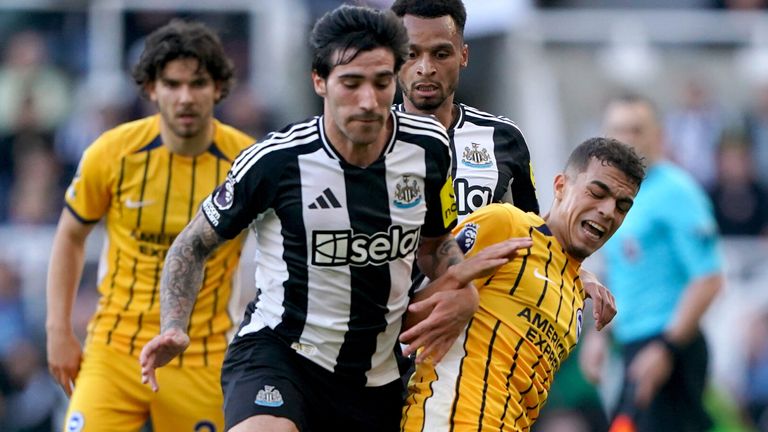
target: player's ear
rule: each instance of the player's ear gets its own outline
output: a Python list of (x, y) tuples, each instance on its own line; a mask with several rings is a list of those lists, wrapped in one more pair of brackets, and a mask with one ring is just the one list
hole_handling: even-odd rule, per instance
[(467, 67), (468, 63), (469, 50), (467, 44), (463, 44), (461, 51), (461, 64), (460, 62), (461, 67)]
[(146, 83), (145, 82), (143, 89), (146, 96), (150, 101), (156, 102), (157, 100), (155, 89), (155, 81), (151, 81)]
[(566, 176), (564, 173), (556, 174), (553, 185), (554, 193), (554, 198), (559, 201), (563, 198), (565, 185), (566, 181)]
[(322, 78), (314, 69), (312, 72), (312, 79), (315, 93), (324, 98), (327, 94), (326, 79)]

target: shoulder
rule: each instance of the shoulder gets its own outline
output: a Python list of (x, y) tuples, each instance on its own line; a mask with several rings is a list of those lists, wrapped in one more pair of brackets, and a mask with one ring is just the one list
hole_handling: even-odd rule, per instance
[(658, 168), (661, 175), (657, 182), (658, 184), (663, 185), (664, 189), (669, 197), (675, 199), (699, 200), (705, 198), (706, 194), (702, 186), (700, 186), (692, 176), (681, 168), (669, 162), (660, 163)]
[(465, 122), (469, 122), (473, 124), (492, 127), (499, 130), (522, 135), (522, 131), (513, 121), (506, 117), (489, 113), (474, 107), (469, 106), (465, 104), (459, 104)]
[(233, 163), (232, 173), (237, 179), (241, 177), (254, 166), (259, 165), (263, 167), (269, 167), (273, 170), (282, 170), (288, 161), (295, 158), (300, 154), (315, 150), (321, 146), (318, 127), (319, 117), (315, 117), (301, 122), (293, 123), (280, 130), (271, 132), (261, 140), (252, 144), (240, 153)]
[[(434, 117), (408, 113), (395, 110), (391, 111), (396, 123), (398, 138), (407, 141), (412, 141), (416, 144), (429, 143), (434, 143), (431, 145), (441, 145), (447, 148), (449, 144), (447, 132), (445, 128)], [(419, 137), (419, 139), (412, 139), (415, 137)]]
[(233, 160), (240, 152), (255, 142), (255, 139), (247, 134), (229, 125), (222, 123), (218, 120), (214, 120), (215, 130), (215, 136), (214, 141), (219, 149), (227, 156), (229, 160)]
[(155, 115), (145, 118), (121, 124), (105, 132), (94, 141), (87, 151), (91, 153), (96, 153), (106, 155), (111, 158), (118, 157), (138, 151), (150, 144), (159, 137), (159, 115)]

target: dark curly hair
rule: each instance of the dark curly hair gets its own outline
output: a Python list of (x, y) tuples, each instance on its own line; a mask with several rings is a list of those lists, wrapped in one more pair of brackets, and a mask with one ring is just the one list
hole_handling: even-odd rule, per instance
[(448, 15), (453, 19), (459, 31), (459, 33), (463, 38), (464, 28), (466, 23), (467, 15), (465, 7), (461, 0), (396, 0), (390, 9), (400, 18), (406, 15), (411, 15), (423, 18), (437, 18)]
[[(333, 67), (351, 62), (360, 52), (369, 51), (379, 48), (385, 48), (391, 50), (395, 59), (394, 73), (398, 72), (405, 61), (408, 51), (408, 39), (407, 32), (401, 21), (390, 11), (381, 11), (366, 7), (343, 5), (324, 15), (317, 21), (312, 31), (310, 42), (313, 49), (313, 57), (312, 68), (318, 75), (324, 79), (328, 77)], [(332, 64), (332, 59), (337, 51), (345, 55), (339, 56)]]
[(591, 159), (594, 158), (606, 165), (612, 166), (625, 174), (629, 180), (639, 187), (645, 177), (646, 172), (646, 168), (642, 158), (637, 155), (633, 148), (613, 138), (601, 137), (595, 137), (586, 140), (574, 149), (567, 162), (565, 168), (566, 172), (574, 172), (579, 173), (585, 171)]
[(217, 102), (225, 98), (228, 94), (233, 84), (234, 78), (234, 69), (232, 63), (226, 55), (220, 40), (217, 35), (202, 23), (174, 19), (169, 23), (153, 32), (146, 38), (145, 47), (137, 64), (133, 69), (132, 74), (135, 82), (143, 91), (146, 85), (156, 80), (166, 64), (173, 60), (190, 58), (198, 60), (200, 70), (206, 70), (215, 82), (219, 83), (221, 87), (221, 96)]

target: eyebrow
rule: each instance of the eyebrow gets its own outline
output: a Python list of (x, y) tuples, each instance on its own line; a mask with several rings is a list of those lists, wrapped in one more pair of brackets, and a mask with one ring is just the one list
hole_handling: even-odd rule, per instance
[[(363, 79), (367, 76), (361, 73), (355, 72), (347, 72), (349, 73), (340, 74), (337, 79)], [(378, 72), (374, 74), (374, 79), (378, 79), (386, 77), (394, 77), (395, 75), (393, 71), (381, 71), (383, 72)]]
[[(601, 181), (597, 180), (592, 180), (591, 184), (595, 185), (611, 195), (615, 197), (615, 195), (609, 186)], [(634, 202), (632, 198), (626, 197), (616, 197), (617, 202), (621, 202), (626, 203), (632, 206)]]
[(443, 50), (453, 50), (454, 48), (453, 44), (449, 42), (443, 42), (432, 45), (424, 46), (416, 44), (409, 44), (409, 48), (413, 48), (421, 50), (428, 50), (432, 51)]

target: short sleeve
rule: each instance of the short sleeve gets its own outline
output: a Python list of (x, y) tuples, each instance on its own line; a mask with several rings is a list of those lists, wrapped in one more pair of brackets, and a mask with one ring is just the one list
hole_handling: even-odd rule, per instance
[(101, 219), (107, 212), (111, 198), (112, 171), (111, 173), (113, 156), (111, 154), (107, 140), (101, 138), (96, 141), (83, 153), (76, 172), (65, 194), (65, 200), (66, 206), (78, 220), (84, 223), (94, 223)]
[(427, 212), (422, 232), (425, 237), (439, 237), (449, 232), (456, 225), (458, 216), (452, 179), (450, 175), (451, 169), (451, 158), (446, 136), (444, 145), (436, 146), (431, 155), (427, 154), (426, 192)]
[(243, 151), (234, 162), (224, 182), (220, 185), (202, 202), (201, 209), (203, 214), (217, 233), (224, 238), (231, 239), (235, 237), (253, 221), (260, 214), (271, 207), (280, 176), (279, 168), (285, 165), (278, 161), (274, 153), (269, 153), (257, 143)]
[(672, 250), (676, 251), (677, 258), (689, 277), (693, 279), (705, 276), (720, 271), (722, 267), (722, 259), (719, 245), (717, 224), (712, 213), (711, 205), (707, 197), (702, 193), (682, 194), (676, 196), (678, 210), (684, 207), (685, 211), (670, 212), (668, 216), (670, 220), (669, 233)]
[(508, 205), (498, 204), (491, 204), (476, 211), (463, 220), (461, 225), (454, 230), (454, 234), (457, 242), (460, 248), (466, 257), (471, 257), (479, 251), (486, 247), (508, 239), (513, 235), (512, 229), (517, 225), (514, 222), (514, 214), (507, 209)]

